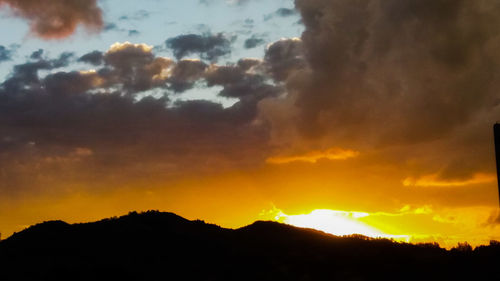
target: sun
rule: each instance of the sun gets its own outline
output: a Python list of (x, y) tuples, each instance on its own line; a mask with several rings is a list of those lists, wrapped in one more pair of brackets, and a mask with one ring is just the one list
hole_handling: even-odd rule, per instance
[(368, 216), (370, 215), (368, 213), (358, 212), (351, 212), (323, 209), (316, 209), (308, 214), (290, 215), (285, 214), (281, 211), (278, 212), (275, 218), (277, 221), (299, 227), (317, 229), (333, 235), (342, 236), (355, 234), (359, 234), (370, 237), (377, 238), (391, 238), (397, 240), (408, 240), (408, 236), (390, 235), (383, 232), (358, 220), (360, 218)]

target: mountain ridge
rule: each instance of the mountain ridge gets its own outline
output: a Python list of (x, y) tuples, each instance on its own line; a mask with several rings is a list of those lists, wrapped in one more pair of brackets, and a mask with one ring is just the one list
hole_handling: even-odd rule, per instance
[(445, 250), (434, 244), (417, 245), (392, 241), (388, 239), (375, 239), (357, 235), (338, 237), (314, 229), (305, 229), (270, 221), (258, 221), (238, 229), (228, 229), (198, 220), (188, 220), (172, 213), (150, 211), (143, 213), (132, 212), (124, 216), (87, 223), (70, 224), (60, 221), (50, 221), (34, 225), (0, 242), (0, 280), (158, 280), (169, 279), (192, 280), (399, 280), (403, 279), (412, 280), (500, 280), (500, 271), (497, 267), (500, 257), (500, 244), (496, 243), (472, 249), (466, 246), (451, 250)]

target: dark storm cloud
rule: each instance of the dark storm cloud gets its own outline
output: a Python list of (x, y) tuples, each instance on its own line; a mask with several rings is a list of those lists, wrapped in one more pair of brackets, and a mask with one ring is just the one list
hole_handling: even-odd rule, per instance
[[(489, 161), (491, 154), (491, 126), (500, 114), (498, 103), (498, 91), (500, 80), (498, 76), (500, 57), (497, 51), (500, 46), (500, 20), (497, 15), (500, 11), (500, 3), (495, 1), (403, 0), (343, 1), (317, 0), (296, 0), (296, 8), (300, 11), (305, 28), (302, 38), (302, 46), (306, 62), (305, 67), (287, 80), (289, 106), (278, 102), (273, 110), (287, 112), (296, 118), (296, 125), (304, 142), (327, 141), (339, 146), (370, 148), (379, 148), (397, 145), (415, 145), (401, 154), (412, 155), (414, 162), (443, 173), (442, 178), (451, 177), (453, 168), (453, 160), (470, 162), (468, 175), (478, 170), (488, 172), (493, 170)], [(275, 78), (281, 80), (286, 76), (279, 66), (289, 69), (295, 60), (277, 59), (296, 56), (283, 56), (270, 45), (266, 57)], [(277, 50), (285, 46), (276, 45)], [(281, 124), (287, 124), (283, 119)]]
[(221, 33), (213, 35), (211, 34), (205, 34), (201, 35), (193, 34), (182, 35), (168, 39), (166, 42), (166, 46), (171, 49), (177, 59), (181, 59), (191, 54), (199, 54), (201, 58), (211, 61), (217, 61), (219, 57), (227, 55), (231, 52), (231, 44), (236, 38), (227, 36)]
[(238, 66), (220, 66), (216, 67), (212, 67), (207, 73), (206, 78), (208, 86), (217, 85), (226, 85), (236, 83), (243, 80), (245, 76), (245, 71)]
[[(222, 96), (235, 98), (250, 97), (256, 100), (260, 100), (264, 98), (274, 96), (280, 93), (282, 89), (273, 85), (264, 71), (256, 69), (263, 63), (249, 60), (241, 60), (237, 63), (239, 64), (223, 66), (212, 66), (207, 72), (205, 76), (206, 82), (209, 87), (214, 85), (223, 86), (223, 90), (218, 94)], [(249, 71), (252, 67), (254, 71)]]
[(253, 36), (245, 40), (244, 45), (245, 48), (248, 49), (254, 48), (265, 43), (265, 41), (263, 38), (259, 37), (258, 36), (254, 34), (255, 35), (251, 35)]
[(35, 35), (46, 39), (63, 38), (73, 34), (78, 26), (82, 25), (89, 30), (94, 31), (100, 30), (103, 24), (101, 12), (96, 0), (76, 0), (72, 1), (58, 0), (50, 1), (50, 5), (45, 1), (8, 0), (0, 0), (0, 6), (6, 5), (9, 6), (14, 15), (27, 19), (30, 25), (31, 32)]
[(262, 65), (262, 61), (258, 59), (246, 58), (242, 59), (240, 59), (237, 63), (238, 66), (243, 70), (247, 71), (254, 67), (258, 67)]
[(219, 66), (213, 65), (206, 71), (205, 80), (208, 87), (217, 86), (223, 86), (222, 90), (219, 92), (219, 96), (240, 99), (232, 108), (236, 116), (243, 120), (253, 119), (258, 113), (258, 106), (259, 102), (266, 98), (270, 98), (278, 96), (284, 92), (283, 87), (275, 85), (268, 75), (262, 61), (251, 59), (241, 59), (238, 63), (233, 65)]
[[(496, 78), (491, 75), (499, 57), (492, 53), (488, 44), (495, 44), (498, 31), (490, 21), (497, 22), (492, 13), (500, 7), (496, 2), (488, 1), (481, 5), (466, 1), (406, 1), (358, 1), (346, 3), (339, 1), (297, 1), (297, 6), (302, 14), (306, 29), (303, 39), (308, 61), (312, 69), (311, 84), (321, 85), (323, 89), (317, 90), (307, 96), (301, 96), (298, 101), (303, 103), (303, 116), (314, 121), (321, 111), (351, 113), (352, 121), (373, 120), (382, 116), (368, 116), (364, 114), (377, 114), (379, 110), (385, 111), (387, 106), (391, 105), (391, 110), (403, 123), (393, 119), (392, 126), (399, 126), (391, 137), (395, 141), (435, 138), (449, 131), (455, 126), (467, 121), (472, 114), (485, 106)], [(321, 122), (311, 122), (317, 126), (308, 126), (311, 133), (320, 133)], [(342, 100), (343, 108), (337, 108)]]
[[(151, 45), (126, 43), (116, 43), (105, 53), (93, 52), (94, 56), (79, 61), (92, 61), (100, 53), (103, 62), (98, 70), (87, 71), (53, 72), (57, 67), (71, 61), (68, 52), (55, 59), (48, 59), (41, 55), (39, 59), (15, 66), (8, 79), (0, 85), (0, 179), (3, 183), (0, 188), (5, 196), (14, 196), (46, 187), (55, 188), (66, 185), (103, 186), (108, 187), (125, 184), (131, 179), (162, 179), (185, 173), (211, 172), (263, 163), (268, 150), (269, 129), (265, 123), (255, 123), (259, 101), (283, 92), (283, 88), (274, 86), (266, 75), (266, 69), (262, 60), (244, 59), (233, 65), (221, 66), (207, 64), (199, 60), (181, 60), (176, 62), (153, 54)], [(223, 88), (218, 95), (236, 98), (237, 102), (227, 109), (212, 101), (197, 100), (171, 102), (170, 90), (180, 92), (192, 87), (197, 83), (208, 87), (219, 86)], [(159, 90), (154, 97), (138, 95), (153, 88)], [(49, 74), (41, 77), (40, 70), (51, 70)]]
[(278, 81), (283, 81), (294, 71), (304, 68), (306, 64), (304, 58), (304, 52), (302, 42), (299, 38), (293, 39), (283, 39), (270, 44), (266, 50), (265, 56), (265, 60), (270, 70), (271, 75)]
[(13, 71), (9, 76), (0, 86), (7, 92), (21, 92), (25, 90), (32, 91), (41, 86), (38, 74), (39, 70), (51, 70), (67, 66), (70, 62), (70, 60), (73, 56), (73, 54), (68, 52), (62, 53), (57, 59), (45, 59), (41, 57), (43, 50), (40, 50), (34, 53), (40, 53), (34, 57), (40, 58), (36, 61), (31, 61), (19, 65), (15, 65)]
[(82, 186), (111, 188), (125, 184), (131, 180), (168, 178), (173, 175), (204, 171), (214, 171), (256, 164), (262, 161), (266, 149), (267, 129), (250, 123), (256, 115), (250, 115), (243, 101), (225, 110), (220, 104), (207, 101), (190, 101), (178, 102), (167, 108), (167, 99), (145, 98), (138, 101), (120, 94), (77, 94), (86, 87), (77, 73), (60, 75), (78, 80), (78, 88), (74, 90), (74, 85), (55, 84), (67, 88), (67, 95), (44, 92), (38, 94), (30, 93), (16, 97), (4, 93), (0, 93), (1, 139), (0, 147), (2, 194), (7, 197), (26, 192), (42, 192), (44, 187), (54, 189), (66, 184), (78, 184)]
[(47, 70), (52, 69), (51, 64), (47, 61), (41, 61), (33, 62), (29, 62), (19, 65), (14, 66), (14, 69), (9, 78), (0, 85), (5, 89), (6, 92), (20, 92), (24, 88), (30, 88), (33, 86), (39, 86), (38, 81), (39, 83), (38, 72), (40, 70)]
[(89, 53), (85, 54), (78, 59), (78, 61), (79, 61), (91, 64), (97, 66), (102, 64), (103, 62), (103, 53), (99, 51), (96, 50)]
[(44, 79), (43, 83), (45, 91), (51, 94), (58, 95), (65, 95), (82, 94), (95, 87), (99, 78), (97, 73), (63, 72), (58, 72), (56, 73), (47, 75)]
[(12, 53), (11, 51), (4, 46), (2, 45), (0, 45), (0, 62), (7, 61), (11, 59)]
[(105, 53), (103, 57), (105, 63), (117, 69), (125, 71), (131, 71), (135, 67), (144, 65), (149, 63), (153, 61), (154, 55), (151, 48), (144, 44), (134, 44), (127, 42), (123, 43), (117, 43), (111, 46), (110, 50)]
[(172, 70), (172, 73), (168, 80), (170, 84), (169, 88), (178, 93), (183, 92), (190, 89), (194, 86), (195, 82), (201, 79), (204, 75), (205, 69), (209, 66), (202, 61), (196, 60), (181, 60), (176, 63)]
[(64, 67), (69, 65), (74, 56), (74, 53), (70, 52), (64, 52), (56, 59), (51, 61), (52, 65), (53, 68), (57, 68)]
[(129, 94), (133, 94), (164, 86), (166, 77), (161, 74), (173, 65), (173, 61), (169, 59), (161, 57), (155, 57), (152, 51), (153, 47), (143, 44), (134, 44), (127, 42), (123, 43), (116, 43), (102, 56), (106, 67), (100, 73), (105, 82), (110, 86), (119, 84), (123, 92)]

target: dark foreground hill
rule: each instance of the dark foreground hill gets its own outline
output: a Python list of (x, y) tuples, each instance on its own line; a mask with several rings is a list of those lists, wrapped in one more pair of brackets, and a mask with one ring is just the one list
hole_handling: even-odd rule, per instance
[(370, 239), (359, 236), (343, 238), (328, 235), (318, 231), (297, 228), (273, 222), (258, 222), (237, 230), (226, 229), (199, 221), (190, 221), (170, 213), (148, 212), (142, 214), (132, 213), (123, 217), (91, 223), (71, 225), (61, 221), (47, 222), (33, 226), (0, 242), (0, 280), (63, 280), (67, 281), (90, 280), (318, 280), (500, 280), (500, 247), (497, 243), (472, 250), (468, 247), (447, 251), (435, 245), (415, 245), (392, 242), (384, 239)]

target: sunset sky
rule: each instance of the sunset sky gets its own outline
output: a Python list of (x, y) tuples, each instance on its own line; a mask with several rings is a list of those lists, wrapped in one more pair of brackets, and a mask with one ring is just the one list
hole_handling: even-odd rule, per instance
[(200, 219), (226, 227), (237, 228), (258, 220), (274, 220), (342, 235), (354, 231), (367, 235), (399, 238), (411, 242), (437, 242), (447, 248), (465, 240), (476, 246), (500, 238), (500, 215), (494, 157), (493, 124), (500, 120), (500, 1), (490, 0), (170, 0), (41, 0), (0, 0), (0, 230), (3, 239), (37, 222), (56, 219), (81, 223), (150, 209), (174, 212), (189, 219)]

